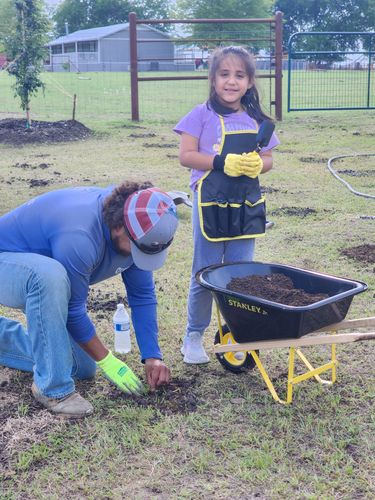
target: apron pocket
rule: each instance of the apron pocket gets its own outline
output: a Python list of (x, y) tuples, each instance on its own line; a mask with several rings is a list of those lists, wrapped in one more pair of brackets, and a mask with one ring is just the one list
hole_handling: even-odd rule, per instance
[(233, 203), (211, 203), (202, 205), (201, 207), (203, 218), (203, 233), (206, 238), (217, 240), (247, 237), (254, 237), (265, 233), (265, 200), (262, 198), (253, 204), (247, 200), (243, 203), (239, 204)]

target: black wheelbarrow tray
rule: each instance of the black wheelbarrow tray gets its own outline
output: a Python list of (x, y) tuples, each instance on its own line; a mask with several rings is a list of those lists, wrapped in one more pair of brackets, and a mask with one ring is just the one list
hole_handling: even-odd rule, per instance
[[(196, 278), (201, 285), (211, 291), (216, 302), (219, 324), (219, 329), (215, 337), (215, 352), (221, 364), (230, 371), (237, 372), (257, 366), (274, 398), (280, 402), (291, 402), (292, 396), (292, 386), (312, 376), (321, 383), (328, 383), (320, 378), (319, 374), (329, 369), (333, 370), (331, 383), (335, 382), (337, 365), (335, 345), (341, 343), (375, 339), (375, 333), (348, 333), (337, 335), (337, 330), (375, 327), (375, 317), (355, 320), (344, 321), (354, 296), (367, 289), (367, 285), (362, 282), (280, 264), (255, 262), (236, 262), (206, 267), (197, 273)], [(227, 286), (232, 278), (241, 278), (253, 275), (264, 276), (278, 273), (291, 278), (294, 288), (302, 289), (307, 293), (329, 295), (324, 299), (305, 306), (292, 306), (229, 290)], [(279, 398), (259, 358), (259, 350), (280, 348), (289, 347), (288, 395), (286, 401)], [(332, 344), (332, 358), (330, 363), (314, 369), (301, 352), (300, 347), (320, 344)], [(294, 378), (294, 363), (295, 353), (308, 368), (308, 372)], [(329, 335), (303, 337), (317, 331), (329, 331)], [(221, 314), (226, 324), (222, 325)]]

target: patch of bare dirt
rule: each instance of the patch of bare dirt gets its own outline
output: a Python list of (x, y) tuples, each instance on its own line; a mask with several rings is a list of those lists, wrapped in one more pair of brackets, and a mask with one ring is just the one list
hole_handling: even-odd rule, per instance
[(132, 124), (122, 124), (118, 127), (128, 129), (146, 129), (146, 127), (140, 125)]
[(31, 128), (25, 128), (25, 119), (9, 119), (0, 120), (0, 143), (16, 146), (33, 143), (46, 143), (67, 142), (77, 140), (82, 140), (88, 138), (93, 132), (80, 122), (73, 120), (50, 122), (33, 120)]
[(311, 294), (302, 289), (295, 288), (291, 279), (285, 275), (280, 273), (271, 274), (263, 276), (253, 275), (242, 277), (232, 278), (227, 287), (229, 290), (246, 295), (256, 296), (270, 301), (292, 306), (306, 306), (325, 299), (329, 297), (328, 295), (323, 293)]
[(137, 134), (133, 133), (129, 135), (129, 137), (136, 138), (149, 138), (156, 137), (156, 134), (154, 133), (143, 133)]
[(29, 181), (29, 185), (31, 188), (38, 187), (42, 187), (47, 186), (51, 184), (51, 181), (43, 179), (32, 179)]
[(181, 414), (188, 414), (197, 411), (198, 399), (194, 391), (195, 379), (188, 379), (174, 378), (167, 386), (163, 386), (154, 392), (150, 392), (143, 396), (137, 396), (127, 395), (114, 388), (108, 394), (108, 398), (112, 400), (123, 399), (130, 401), (136, 405), (143, 408), (147, 408), (151, 407), (156, 409), (160, 413), (164, 415)]
[(41, 163), (37, 165), (33, 165), (29, 163), (25, 162), (26, 163), (20, 163), (18, 162), (11, 167), (18, 168), (25, 170), (32, 170), (41, 169), (43, 170), (48, 168), (52, 165), (51, 164), (45, 163)]
[(268, 186), (261, 186), (261, 192), (264, 193), (275, 193), (281, 191), (277, 188), (275, 188)]
[[(6, 178), (6, 180), (0, 177), (0, 181), (2, 181), (9, 185), (13, 185), (19, 183), (23, 183), (28, 184), (29, 188), (43, 187), (53, 185), (55, 180), (53, 176), (61, 176), (62, 174), (55, 170), (51, 179), (33, 179), (35, 178), (28, 179), (20, 177), (11, 176)], [(65, 182), (71, 182), (75, 180), (72, 178), (65, 178)], [(93, 182), (89, 179), (82, 179), (83, 182)], [(58, 180), (61, 182), (61, 179)]]
[(320, 163), (324, 162), (324, 159), (318, 157), (312, 156), (306, 156), (304, 157), (300, 157), (299, 160), (304, 163)]
[(141, 145), (146, 148), (176, 148), (176, 144), (160, 143), (145, 143)]
[(356, 260), (360, 262), (365, 262), (369, 264), (375, 264), (375, 245), (371, 244), (364, 244), (358, 246), (349, 248), (341, 249), (340, 253), (345, 256), (352, 259)]
[(318, 212), (314, 209), (306, 207), (282, 207), (277, 209), (276, 209), (271, 212), (271, 215), (275, 215), (294, 216), (303, 218), (317, 213)]
[(341, 170), (336, 171), (340, 174), (344, 174), (349, 176), (358, 177), (365, 177), (374, 176), (375, 174), (375, 170), (366, 170), (358, 171), (350, 169), (345, 169)]
[(122, 296), (118, 294), (114, 299), (112, 294), (108, 293), (104, 293), (98, 290), (90, 290), (87, 302), (87, 307), (88, 311), (97, 313), (97, 319), (103, 319), (109, 316), (106, 314), (100, 314), (103, 313), (107, 313), (109, 312), (113, 314), (116, 310), (117, 304), (122, 303), (127, 307), (128, 307), (127, 297)]

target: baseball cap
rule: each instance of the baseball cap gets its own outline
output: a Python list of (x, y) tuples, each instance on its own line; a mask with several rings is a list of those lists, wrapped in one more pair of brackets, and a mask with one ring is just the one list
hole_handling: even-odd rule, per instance
[(132, 258), (136, 266), (143, 270), (155, 270), (161, 267), (164, 263), (166, 259), (169, 245), (171, 244), (178, 225), (177, 210), (172, 198), (166, 193), (157, 188), (153, 187), (138, 191), (130, 195), (127, 199), (124, 206), (124, 222), (125, 230), (130, 240)]

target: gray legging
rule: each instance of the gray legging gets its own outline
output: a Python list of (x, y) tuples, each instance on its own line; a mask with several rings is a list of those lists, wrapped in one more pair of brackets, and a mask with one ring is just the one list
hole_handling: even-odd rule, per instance
[(210, 291), (198, 284), (195, 278), (195, 274), (200, 270), (206, 266), (228, 262), (241, 261), (252, 261), (255, 248), (255, 239), (251, 238), (247, 239), (222, 242), (211, 242), (204, 238), (200, 228), (197, 201), (198, 196), (196, 192), (194, 194), (192, 217), (194, 251), (188, 303), (188, 321), (186, 329), (186, 334), (197, 331), (202, 335), (210, 323), (212, 310), (212, 296)]

